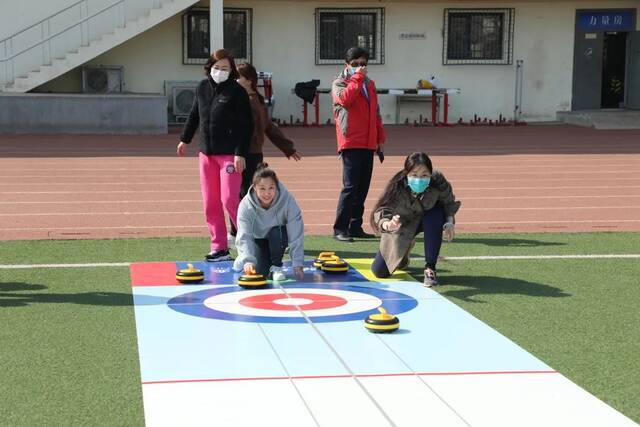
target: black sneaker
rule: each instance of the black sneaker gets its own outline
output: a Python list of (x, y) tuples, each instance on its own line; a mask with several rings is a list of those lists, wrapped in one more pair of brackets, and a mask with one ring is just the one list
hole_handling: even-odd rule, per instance
[(209, 262), (213, 262), (228, 261), (232, 260), (229, 250), (215, 250), (217, 251), (212, 251), (208, 254), (205, 257), (205, 261)]
[(354, 241), (353, 238), (345, 234), (341, 233), (337, 234), (336, 234), (332, 237), (336, 240), (343, 242), (352, 242)]
[(353, 238), (371, 239), (377, 237), (373, 234), (370, 234), (361, 229), (361, 230), (354, 232), (350, 232), (349, 235), (350, 236)]

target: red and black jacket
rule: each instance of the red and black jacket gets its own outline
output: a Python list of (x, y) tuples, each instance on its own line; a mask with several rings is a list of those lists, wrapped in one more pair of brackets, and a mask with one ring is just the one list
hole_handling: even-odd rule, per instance
[[(359, 72), (349, 76), (346, 69), (334, 81), (332, 87), (333, 110), (337, 136), (338, 152), (347, 149), (363, 149), (376, 150), (378, 146), (385, 143), (385, 134), (382, 123), (376, 91), (375, 83)], [(365, 85), (369, 96), (365, 96), (364, 89)]]

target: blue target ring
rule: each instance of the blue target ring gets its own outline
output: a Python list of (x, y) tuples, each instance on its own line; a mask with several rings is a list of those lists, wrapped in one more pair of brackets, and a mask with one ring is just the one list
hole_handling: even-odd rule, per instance
[[(219, 304), (214, 308), (206, 304), (207, 300), (212, 300), (219, 296), (236, 297), (240, 298), (248, 293), (235, 286), (213, 288), (187, 293), (174, 297), (167, 302), (168, 307), (177, 312), (196, 317), (232, 321), (263, 323), (306, 323), (307, 319), (303, 316), (283, 316), (278, 312), (274, 312), (273, 316), (227, 312), (217, 308), (232, 305), (226, 304)], [(304, 284), (286, 285), (286, 290), (303, 289), (311, 293), (313, 288), (319, 292), (326, 291), (343, 291), (351, 294), (356, 293), (379, 299), (387, 310), (394, 314), (400, 314), (411, 310), (418, 305), (418, 301), (411, 296), (398, 292), (371, 287), (347, 285), (333, 285), (323, 286)], [(302, 305), (307, 318), (317, 323), (340, 322), (362, 320), (367, 316), (378, 312), (377, 307), (365, 310), (326, 315), (314, 315), (313, 311), (306, 311)], [(288, 298), (283, 292), (282, 299)]]

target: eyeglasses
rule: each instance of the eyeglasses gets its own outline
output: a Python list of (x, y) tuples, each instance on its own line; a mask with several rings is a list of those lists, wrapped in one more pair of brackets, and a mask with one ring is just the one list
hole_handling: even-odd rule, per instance
[(362, 62), (354, 61), (349, 64), (352, 67), (365, 67), (367, 66), (367, 62)]

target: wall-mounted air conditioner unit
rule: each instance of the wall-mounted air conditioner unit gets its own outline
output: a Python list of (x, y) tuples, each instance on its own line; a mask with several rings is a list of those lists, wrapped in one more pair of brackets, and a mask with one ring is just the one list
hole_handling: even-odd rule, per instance
[(181, 123), (186, 121), (192, 107), (195, 97), (196, 88), (199, 83), (199, 81), (182, 80), (184, 81), (165, 81), (165, 95), (168, 97), (169, 123)]
[(124, 82), (123, 75), (123, 66), (117, 66), (87, 65), (82, 67), (82, 89), (83, 93), (119, 93), (123, 91)]
[(195, 97), (196, 88), (192, 86), (174, 86), (172, 89), (172, 96), (173, 114), (176, 116), (188, 116), (191, 110)]

